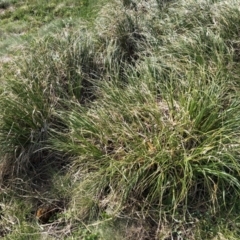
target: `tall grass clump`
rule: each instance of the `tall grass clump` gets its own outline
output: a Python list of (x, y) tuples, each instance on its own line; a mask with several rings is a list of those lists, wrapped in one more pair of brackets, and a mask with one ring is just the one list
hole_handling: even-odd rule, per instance
[(33, 152), (39, 148), (38, 145), (47, 138), (48, 122), (51, 115), (52, 108), (45, 95), (44, 90), (39, 87), (41, 86), (34, 86), (28, 81), (24, 82), (13, 80), (8, 80), (9, 85), (1, 95), (1, 106), (5, 106), (1, 114), (1, 154), (12, 154), (16, 160), (17, 165), (16, 168), (19, 169), (24, 166), (27, 161), (26, 156), (29, 151)]
[[(84, 98), (88, 98), (91, 91), (92, 80), (100, 78), (101, 74), (101, 66), (98, 62), (97, 50), (95, 40), (85, 31), (84, 26), (81, 32), (69, 34), (68, 30), (64, 33), (56, 36), (50, 36), (45, 39), (35, 43), (41, 45), (35, 49), (36, 52), (31, 54), (32, 58), (27, 61), (27, 64), (23, 71), (24, 74), (33, 81), (41, 81), (43, 78), (46, 83), (49, 90), (54, 98), (68, 99), (75, 98), (77, 101), (84, 102)], [(39, 70), (36, 72), (37, 67)], [(37, 73), (37, 75), (33, 74)]]
[[(136, 3), (132, 1), (114, 1), (107, 4), (100, 11), (96, 20), (97, 37), (102, 45), (104, 68), (105, 66), (106, 75), (112, 77), (118, 78), (122, 81), (127, 81), (127, 70), (129, 66), (135, 66), (137, 62), (141, 61), (144, 56), (148, 54), (146, 50), (150, 40), (147, 37), (147, 30), (145, 27), (144, 20), (146, 15), (140, 7), (142, 6), (143, 2)], [(137, 7), (138, 11), (135, 11)]]
[[(109, 219), (137, 219), (143, 230), (148, 223), (152, 228), (151, 233), (147, 232), (148, 237), (162, 236), (160, 230), (169, 219), (181, 219), (185, 221), (190, 218), (220, 214), (223, 209), (229, 213), (234, 209), (239, 193), (239, 171), (238, 154), (239, 142), (238, 113), (239, 103), (236, 86), (232, 80), (236, 77), (228, 70), (234, 67), (233, 53), (226, 40), (216, 30), (211, 18), (206, 17), (212, 10), (212, 4), (205, 5), (207, 11), (200, 12), (205, 16), (191, 15), (198, 27), (193, 28), (185, 14), (192, 4), (197, 10), (200, 6), (191, 2), (185, 5), (182, 1), (173, 5), (176, 9), (166, 7), (166, 14), (160, 12), (149, 22), (158, 32), (143, 33), (147, 40), (144, 51), (138, 51), (141, 57), (124, 68), (127, 81), (123, 85), (121, 77), (108, 75), (108, 82), (99, 85), (97, 98), (91, 105), (91, 109), (76, 105), (69, 111), (60, 113), (60, 117), (69, 129), (66, 134), (60, 134), (54, 141), (54, 147), (73, 156), (72, 171), (77, 185), (72, 203), (80, 210), (74, 214), (92, 221), (95, 216), (103, 220)], [(129, 52), (118, 45), (119, 35), (111, 35), (110, 39), (118, 48), (124, 53)], [(122, 57), (116, 65), (124, 63), (127, 58)], [(122, 12), (131, 14), (129, 7)], [(146, 25), (141, 22), (141, 29), (145, 29)], [(203, 28), (208, 23), (210, 28)], [(131, 6), (125, 3), (125, 8)], [(110, 34), (117, 34), (112, 30)]]
[[(78, 107), (66, 113), (62, 113), (63, 120), (69, 128), (69, 133), (61, 139), (61, 135), (54, 143), (58, 150), (61, 146), (62, 151), (74, 156), (73, 169), (80, 178), (73, 201), (89, 217), (94, 208), (95, 216), (122, 217), (134, 219), (154, 219), (153, 229), (157, 230), (158, 224), (168, 216), (185, 218), (201, 209), (206, 212), (214, 214), (233, 203), (239, 194), (239, 175), (240, 167), (237, 154), (239, 146), (237, 121), (239, 104), (235, 102), (230, 103), (227, 107), (223, 105), (225, 90), (224, 85), (211, 79), (211, 83), (197, 83), (197, 75), (191, 75), (186, 81), (188, 85), (175, 87), (170, 84), (162, 86), (147, 78), (140, 81), (133, 77), (131, 82), (123, 88), (118, 86), (114, 83), (106, 83), (101, 89), (102, 94), (100, 99), (89, 109)], [(169, 79), (173, 82), (178, 79)], [(158, 94), (159, 89), (162, 93)]]
[[(50, 136), (49, 129), (65, 132), (68, 127), (60, 118), (56, 117), (56, 111), (70, 108), (68, 102), (73, 102), (86, 105), (95, 99), (95, 90), (97, 82), (111, 71), (115, 73), (116, 69), (104, 68), (107, 64), (103, 59), (101, 52), (102, 45), (96, 36), (87, 31), (86, 26), (83, 25), (78, 31), (74, 33), (69, 29), (58, 35), (50, 35), (39, 40), (35, 39), (30, 43), (29, 48), (26, 47), (21, 57), (8, 68), (9, 72), (3, 75), (6, 76), (0, 101), (3, 108), (0, 118), (1, 162), (1, 183), (5, 185), (10, 185), (15, 192), (17, 197), (22, 197), (28, 194), (33, 208), (35, 208), (44, 202), (51, 203), (55, 197), (57, 201), (69, 194), (69, 189), (59, 190), (60, 185), (54, 186), (53, 174), (57, 171), (56, 175), (59, 176), (65, 171), (66, 161), (67, 157), (59, 155), (56, 149), (51, 150), (48, 145), (48, 141)], [(37, 194), (32, 197), (32, 193)]]
[(7, 153), (11, 152), (15, 157), (21, 156), (22, 152), (25, 148), (47, 140), (48, 131), (50, 124), (54, 125), (57, 121), (53, 115), (55, 110), (62, 107), (58, 100), (73, 100), (82, 103), (90, 100), (93, 95), (91, 87), (94, 80), (100, 78), (101, 71), (96, 58), (96, 51), (90, 37), (82, 37), (70, 36), (67, 32), (61, 36), (49, 36), (42, 40), (34, 42), (32, 44), (31, 50), (26, 50), (23, 60), (18, 62), (14, 67), (18, 73), (17, 75), (6, 75), (7, 79), (1, 98), (1, 106), (5, 106), (1, 115), (1, 125), (2, 152)]
[[(22, 182), (31, 182), (31, 189), (43, 195), (38, 201), (29, 200), (32, 206), (38, 206), (41, 201), (51, 201), (55, 198), (64, 198), (63, 218), (57, 220), (59, 225), (71, 229), (63, 236), (72, 235), (88, 239), (93, 238), (112, 239), (113, 234), (118, 239), (172, 239), (177, 238), (200, 239), (212, 239), (222, 234), (227, 238), (235, 221), (238, 225), (239, 220), (237, 216), (240, 187), (239, 140), (240, 131), (238, 122), (240, 115), (237, 39), (239, 27), (238, 21), (230, 22), (239, 16), (239, 11), (234, 8), (234, 1), (229, 0), (226, 4), (221, 1), (127, 1), (112, 1), (103, 6), (90, 30), (84, 22), (76, 31), (68, 30), (33, 41), (16, 66), (14, 73), (9, 73), (1, 92), (0, 101), (2, 108), (0, 116), (0, 146), (3, 162), (6, 166), (5, 178), (12, 174), (12, 178), (18, 182), (18, 198), (25, 197), (30, 191)], [(229, 217), (230, 221), (223, 222), (223, 212)], [(38, 178), (30, 178), (39, 171)], [(235, 231), (231, 237), (240, 235)], [(231, 16), (231, 9), (235, 9)]]
[[(67, 157), (59, 155), (57, 151), (49, 149), (48, 144), (50, 127), (56, 129), (63, 131), (65, 127), (63, 123), (53, 114), (59, 109), (67, 108), (66, 101), (72, 101), (84, 104), (91, 100), (93, 96), (92, 85), (94, 81), (100, 78), (100, 69), (96, 60), (96, 53), (93, 45), (89, 42), (90, 38), (82, 37), (71, 36), (66, 32), (59, 36), (49, 36), (40, 40), (33, 41), (29, 49), (26, 48), (22, 55), (8, 68), (8, 72), (4, 73), (5, 79), (0, 98), (1, 113), (0, 118), (1, 185), (8, 186), (14, 192), (13, 197), (22, 198), (27, 195), (34, 212), (42, 204), (52, 204), (57, 202), (57, 207), (63, 209), (63, 206), (68, 199), (69, 189), (63, 189), (62, 181), (54, 181), (54, 176), (59, 177), (66, 173)], [(9, 223), (9, 228), (12, 229), (13, 225)], [(18, 216), (13, 222), (18, 219)]]

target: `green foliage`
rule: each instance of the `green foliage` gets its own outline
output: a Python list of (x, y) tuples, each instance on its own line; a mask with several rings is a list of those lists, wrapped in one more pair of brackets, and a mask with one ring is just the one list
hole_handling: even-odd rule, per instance
[[(236, 229), (239, 223), (238, 212), (238, 202), (240, 190), (239, 135), (240, 102), (239, 97), (239, 13), (234, 0), (222, 1), (139, 1), (108, 1), (96, 15), (94, 1), (75, 1), (65, 0), (61, 4), (57, 1), (24, 3), (11, 1), (1, 16), (3, 22), (9, 19), (22, 22), (33, 21), (33, 29), (29, 31), (29, 25), (22, 24), (19, 33), (26, 31), (33, 33), (24, 36), (29, 45), (22, 48), (20, 56), (3, 66), (1, 73), (3, 81), (0, 98), (1, 113), (0, 118), (1, 183), (6, 194), (11, 190), (15, 192), (7, 198), (2, 193), (1, 214), (7, 221), (1, 222), (2, 235), (15, 239), (33, 237), (39, 238), (42, 231), (31, 218), (23, 217), (44, 202), (63, 202), (62, 213), (56, 216), (48, 230), (51, 237), (60, 227), (62, 238), (108, 239), (114, 235), (115, 239), (167, 239), (181, 236), (185, 239), (211, 239), (215, 238), (232, 239), (240, 238)], [(16, 32), (14, 26), (8, 23), (3, 30), (4, 39), (9, 39), (5, 32)], [(47, 35), (38, 39), (35, 33), (40, 26), (44, 26), (37, 32)], [(28, 209), (22, 210), (25, 203), (23, 199), (28, 199)], [(50, 35), (47, 30), (59, 28)], [(91, 21), (76, 20), (80, 16)], [(8, 202), (12, 202), (10, 210), (6, 208)], [(223, 218), (223, 211), (228, 217)], [(7, 218), (12, 215), (14, 220)]]
[[(6, 0), (0, 1), (0, 10), (2, 9), (0, 16), (0, 37), (1, 41), (0, 48), (0, 56), (13, 53), (15, 55), (17, 54), (17, 50), (21, 49), (27, 45), (30, 39), (37, 37), (41, 37), (51, 32), (61, 32), (69, 26), (69, 21), (72, 26), (76, 26), (76, 30), (79, 22), (79, 18), (87, 20), (89, 25), (95, 18), (99, 9), (100, 4), (104, 3), (105, 0), (98, 1), (98, 3), (92, 0), (66, 0), (63, 2), (56, 0), (47, 1), (43, 0), (24, 1)], [(47, 25), (51, 25), (55, 22), (62, 22), (64, 24), (59, 25), (47, 32), (42, 31)]]
[[(155, 90), (153, 86), (149, 86), (142, 80), (138, 85), (133, 81), (124, 90), (113, 85), (104, 88), (105, 93), (99, 101), (86, 112), (80, 108), (63, 115), (63, 119), (67, 120), (66, 124), (69, 128), (69, 143), (66, 138), (58, 145), (62, 150), (80, 157), (76, 157), (75, 164), (98, 173), (99, 194), (106, 188), (110, 188), (112, 192), (106, 195), (116, 194), (119, 202), (123, 204), (133, 198), (137, 201), (144, 199), (147, 208), (158, 204), (162, 207), (166, 206), (170, 209), (175, 209), (184, 202), (194, 201), (194, 203), (203, 201), (203, 196), (206, 203), (215, 205), (215, 197), (221, 199), (225, 193), (227, 185), (238, 194), (239, 189), (238, 174), (240, 169), (236, 156), (236, 150), (232, 149), (230, 153), (228, 147), (237, 145), (237, 140), (232, 133), (236, 128), (235, 122), (238, 105), (234, 104), (226, 110), (222, 109), (219, 95), (226, 91), (212, 82), (206, 89), (201, 82), (201, 88), (205, 88), (203, 91), (196, 91), (195, 78), (192, 87), (189, 83), (188, 89), (179, 87), (178, 92), (171, 96), (172, 89), (165, 93), (167, 98), (158, 101), (151, 89)], [(202, 186), (202, 193), (195, 192), (195, 186)], [(188, 100), (181, 94), (189, 95)]]

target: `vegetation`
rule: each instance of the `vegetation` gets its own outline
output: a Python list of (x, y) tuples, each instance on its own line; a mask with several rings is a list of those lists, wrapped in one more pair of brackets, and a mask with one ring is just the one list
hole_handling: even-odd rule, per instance
[(0, 0), (1, 35), (0, 54), (0, 80), (2, 84), (0, 90), (0, 187), (0, 236), (6, 239), (129, 239), (238, 239), (240, 180), (239, 143), (240, 129), (239, 48), (240, 10), (235, 0), (177, 1), (151, 0), (145, 1), (121, 0), (99, 1), (97, 5), (92, 1), (22, 1)]

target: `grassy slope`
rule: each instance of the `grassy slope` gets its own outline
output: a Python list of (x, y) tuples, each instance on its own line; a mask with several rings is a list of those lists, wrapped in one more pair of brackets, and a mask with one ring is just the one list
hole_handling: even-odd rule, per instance
[(49, 2), (43, 1), (23, 1), (5, 0), (0, 2), (1, 9), (0, 13), (1, 40), (0, 51), (1, 55), (14, 53), (16, 49), (23, 47), (28, 41), (37, 36), (42, 37), (50, 32), (52, 33), (60, 31), (65, 28), (71, 26), (75, 26), (78, 24), (79, 18), (88, 18), (89, 21), (94, 15), (94, 9), (93, 7), (96, 3), (90, 0), (75, 1), (75, 0), (62, 1), (54, 0)]
[[(239, 145), (239, 46), (238, 37), (240, 26), (239, 18), (240, 13), (234, 0), (224, 1), (178, 1), (167, 3), (159, 1), (139, 1), (138, 5), (130, 1), (115, 1), (101, 6), (98, 15), (93, 1), (15, 1), (0, 1), (2, 38), (0, 49), (2, 65), (0, 79), (5, 83), (1, 90), (0, 105), (4, 106), (0, 115), (1, 171), (2, 178), (0, 218), (1, 234), (7, 239), (39, 239), (46, 235), (48, 239), (64, 238), (69, 239), (125, 239), (170, 239), (182, 236), (186, 239), (239, 239), (238, 227), (239, 223), (238, 208), (240, 182)], [(35, 211), (49, 207), (53, 213), (48, 223), (39, 225), (35, 218)]]

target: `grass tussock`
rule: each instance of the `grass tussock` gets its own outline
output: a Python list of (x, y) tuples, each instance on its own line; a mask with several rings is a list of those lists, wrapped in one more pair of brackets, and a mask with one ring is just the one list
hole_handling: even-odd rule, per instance
[[(0, 218), (2, 218), (0, 235), (13, 239), (23, 239), (29, 236), (39, 239), (43, 237), (74, 239), (129, 239), (238, 239), (238, 202), (240, 190), (239, 137), (239, 61), (238, 42), (240, 13), (234, 0), (222, 1), (108, 1), (102, 7), (94, 21), (91, 17), (91, 24), (83, 20), (78, 20), (79, 26), (71, 25), (59, 33), (49, 34), (39, 39), (32, 40), (20, 56), (6, 65), (1, 77), (4, 81), (0, 97), (2, 109), (0, 116), (1, 192)], [(70, 5), (67, 0), (61, 9), (69, 9)], [(56, 9), (52, 4), (53, 9), (49, 8), (55, 15)], [(49, 212), (42, 213), (45, 208)]]

